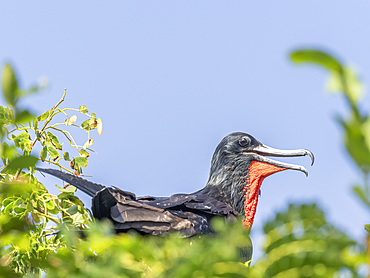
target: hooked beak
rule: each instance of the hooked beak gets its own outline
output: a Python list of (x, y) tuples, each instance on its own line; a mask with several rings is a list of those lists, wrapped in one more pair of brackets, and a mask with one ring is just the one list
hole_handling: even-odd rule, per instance
[(262, 144), (246, 152), (247, 153), (252, 156), (252, 160), (263, 162), (283, 168), (291, 169), (300, 171), (304, 173), (308, 176), (308, 172), (305, 167), (298, 165), (277, 161), (266, 157), (266, 156), (277, 157), (291, 157), (304, 156), (308, 155), (311, 160), (311, 166), (314, 162), (314, 156), (312, 152), (308, 150), (304, 149), (292, 150), (282, 150), (269, 147)]

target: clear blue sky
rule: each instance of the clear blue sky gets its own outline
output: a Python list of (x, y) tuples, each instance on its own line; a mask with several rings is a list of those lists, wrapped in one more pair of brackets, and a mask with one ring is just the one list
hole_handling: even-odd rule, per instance
[[(28, 99), (26, 105), (33, 107), (35, 112), (40, 113), (55, 104), (61, 96), (64, 88), (68, 90), (65, 106), (76, 107), (83, 104), (103, 119), (104, 135), (98, 136), (94, 133), (96, 155), (92, 156), (85, 173), (93, 176), (90, 180), (107, 185), (114, 185), (141, 195), (167, 195), (180, 192), (192, 192), (204, 186), (208, 177), (211, 156), (218, 142), (227, 134), (234, 131), (243, 131), (251, 134), (264, 143), (273, 147), (286, 149), (307, 148), (313, 151), (317, 162), (311, 168), (308, 158), (289, 159), (288, 162), (303, 164), (309, 171), (308, 179), (300, 172), (286, 171), (269, 177), (263, 184), (252, 236), (256, 249), (260, 248), (262, 224), (290, 202), (316, 201), (325, 209), (331, 221), (361, 241), (366, 236), (362, 225), (368, 222), (368, 214), (351, 193), (350, 186), (360, 180), (359, 174), (343, 149), (341, 131), (334, 121), (336, 113), (345, 113), (345, 106), (341, 98), (326, 95), (323, 88), (328, 76), (324, 70), (314, 67), (293, 65), (288, 58), (289, 50), (310, 46), (332, 49), (345, 62), (357, 65), (365, 81), (370, 77), (369, 35), (370, 17), (370, 1), (311, 1), (307, 2), (271, 1), (261, 3), (246, 1), (105, 1), (31, 1), (18, 2), (2, 0), (0, 4), (0, 63), (11, 62), (17, 69), (24, 86), (29, 86), (41, 76), (48, 77), (51, 87), (39, 95)], [(79, 193), (82, 200), (90, 207), (90, 199)], [(52, 187), (56, 179), (51, 179), (48, 187)], [(364, 106), (369, 107), (367, 97)]]

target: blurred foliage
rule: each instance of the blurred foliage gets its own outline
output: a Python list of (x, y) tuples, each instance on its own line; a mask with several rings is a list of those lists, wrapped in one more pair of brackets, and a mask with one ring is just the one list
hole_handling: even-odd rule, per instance
[(360, 247), (343, 232), (328, 223), (322, 210), (314, 205), (290, 205), (286, 212), (277, 213), (275, 218), (264, 225), (265, 240), (265, 244), (264, 248), (265, 254), (257, 264), (251, 268), (250, 277), (338, 277), (345, 274), (349, 277), (357, 277), (359, 270), (366, 262), (366, 255)]
[(213, 223), (218, 236), (206, 236), (198, 238), (185, 239), (176, 234), (168, 237), (144, 237), (133, 233), (116, 235), (112, 233), (110, 222), (94, 223), (86, 233), (86, 239), (82, 239), (73, 232), (63, 232), (63, 241), (72, 248), (63, 248), (48, 257), (46, 264), (50, 277), (67, 277), (73, 273), (73, 277), (143, 277), (201, 277), (245, 277), (248, 272), (248, 266), (239, 261), (240, 249), (249, 244), (249, 236), (241, 226), (236, 223), (230, 227), (226, 225), (223, 219), (218, 219)]
[(319, 50), (307, 49), (304, 49), (291, 52), (291, 59), (297, 63), (311, 63), (325, 67), (329, 71), (330, 75), (328, 85), (330, 91), (339, 93), (345, 100), (348, 105), (349, 113), (347, 116), (337, 116), (337, 121), (343, 129), (344, 135), (344, 142), (348, 153), (358, 167), (363, 176), (362, 183), (353, 187), (354, 192), (370, 212), (370, 186), (369, 182), (370, 162), (370, 113), (362, 108), (360, 102), (364, 95), (364, 89), (359, 77), (356, 74), (353, 68), (344, 65), (339, 59), (328, 53)]
[[(364, 89), (361, 81), (354, 69), (349, 66), (344, 65), (340, 60), (327, 52), (315, 49), (300, 49), (291, 53), (291, 59), (297, 63), (310, 63), (322, 66), (328, 70), (330, 75), (327, 87), (329, 91), (339, 93), (345, 100), (349, 109), (349, 114), (345, 116), (337, 116), (337, 121), (343, 129), (344, 135), (344, 143), (348, 153), (357, 166), (362, 175), (362, 182), (352, 187), (354, 193), (365, 206), (370, 213), (370, 185), (369, 181), (370, 165), (370, 115), (369, 111), (365, 111), (361, 105), (361, 101), (364, 95)], [(367, 245), (368, 262), (370, 266), (370, 224), (365, 224), (365, 229), (368, 233), (366, 247)]]
[(324, 67), (329, 70), (330, 74), (328, 85), (328, 89), (333, 92), (336, 92), (342, 95), (348, 105), (350, 113), (348, 117), (337, 116), (337, 120), (344, 130), (344, 139), (347, 150), (351, 157), (364, 174), (364, 175), (368, 175), (370, 168), (370, 120), (369, 113), (361, 110), (360, 101), (364, 93), (363, 86), (355, 72), (351, 67), (344, 66), (338, 59), (331, 55), (322, 51), (316, 50), (299, 50), (291, 53), (292, 60), (298, 63), (313, 63)]
[[(168, 237), (144, 237), (134, 233), (116, 235), (109, 222), (95, 222), (89, 212), (74, 194), (76, 188), (72, 186), (57, 186), (61, 194), (54, 196), (34, 177), (35, 163), (53, 164), (62, 169), (78, 175), (87, 165), (93, 141), (89, 133), (96, 128), (98, 134), (102, 134), (102, 122), (93, 112), (89, 115), (86, 106), (82, 105), (77, 109), (59, 108), (66, 95), (65, 90), (61, 100), (49, 110), (36, 117), (19, 106), (19, 100), (29, 94), (39, 91), (39, 87), (21, 90), (15, 73), (11, 65), (4, 65), (2, 77), (2, 91), (8, 107), (0, 106), (0, 155), (2, 162), (0, 177), (0, 277), (39, 277), (43, 274), (50, 277), (230, 277), (365, 277), (368, 257), (363, 244), (354, 241), (327, 221), (324, 212), (315, 205), (290, 205), (287, 210), (279, 213), (264, 225), (265, 239), (264, 256), (253, 266), (243, 260), (243, 251), (251, 244), (248, 232), (243, 229), (239, 222), (226, 224), (224, 219), (217, 219), (212, 223), (216, 234), (185, 239), (176, 233)], [(351, 119), (339, 119), (347, 134), (346, 141), (355, 138), (363, 143), (359, 148), (367, 147), (368, 142), (362, 126), (364, 117), (357, 107), (362, 93), (362, 87), (353, 71), (345, 68), (334, 58), (323, 52), (312, 50), (304, 50), (291, 54), (296, 62), (312, 62), (326, 67), (332, 72), (330, 88), (343, 91), (352, 111)], [(78, 145), (72, 136), (71, 127), (87, 131), (88, 138), (83, 145)], [(368, 172), (367, 158), (358, 158), (357, 153), (362, 151), (347, 149), (366, 176)], [(366, 187), (356, 187), (355, 191), (366, 204), (370, 204)], [(77, 112), (88, 118), (77, 125), (77, 116), (66, 113)], [(73, 156), (63, 143), (63, 139), (77, 155)], [(352, 127), (353, 122), (361, 127)], [(366, 230), (370, 230), (370, 225), (365, 225)]]

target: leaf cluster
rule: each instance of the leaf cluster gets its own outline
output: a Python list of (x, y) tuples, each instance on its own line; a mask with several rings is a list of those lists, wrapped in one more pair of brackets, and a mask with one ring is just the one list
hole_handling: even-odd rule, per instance
[[(13, 176), (19, 174), (22, 169), (29, 169), (33, 168), (38, 160), (46, 161), (72, 173), (78, 174), (82, 173), (82, 168), (87, 166), (89, 156), (92, 151), (91, 147), (94, 141), (90, 136), (90, 131), (96, 129), (100, 136), (103, 132), (101, 119), (96, 117), (95, 113), (88, 114), (88, 111), (85, 105), (81, 105), (78, 109), (60, 107), (66, 95), (66, 89), (62, 97), (57, 104), (47, 111), (38, 116), (32, 116), (28, 110), (19, 109), (17, 105), (19, 98), (26, 94), (23, 92), (37, 92), (39, 89), (35, 87), (27, 90), (20, 90), (16, 76), (13, 69), (10, 65), (5, 65), (2, 75), (2, 90), (9, 107), (4, 107), (0, 106), (0, 136), (2, 139), (0, 146), (0, 154), (3, 164), (1, 168), (1, 178), (8, 174)], [(78, 145), (75, 141), (71, 133), (66, 129), (70, 126), (83, 130), (87, 133), (87, 141), (82, 145)], [(59, 134), (68, 141), (69, 145), (77, 150), (77, 156), (72, 157), (60, 141)], [(79, 125), (76, 124), (77, 119), (77, 115), (68, 115), (69, 112), (78, 112), (83, 116), (88, 118)], [(34, 148), (37, 144), (41, 150), (39, 154), (35, 154)], [(62, 162), (69, 163), (70, 170), (66, 167), (62, 165)], [(64, 116), (64, 121), (58, 121), (60, 115)], [(27, 113), (28, 117), (24, 117)]]
[[(31, 92), (36, 93), (39, 88), (34, 87), (27, 90), (20, 90), (14, 71), (10, 65), (5, 65), (2, 75), (2, 89), (5, 99), (8, 103), (8, 107), (0, 106), (0, 156), (2, 165), (0, 175), (0, 274), (6, 277), (12, 276), (4, 273), (41, 275), (41, 262), (50, 252), (54, 252), (64, 245), (57, 236), (51, 236), (61, 223), (68, 223), (78, 230), (85, 229), (91, 221), (90, 213), (85, 209), (81, 201), (74, 194), (76, 187), (59, 187), (60, 194), (56, 196), (50, 193), (34, 176), (36, 162), (43, 162), (55, 165), (70, 172), (81, 173), (81, 167), (86, 167), (89, 155), (92, 138), (88, 138), (89, 146), (85, 148), (76, 144), (71, 134), (60, 126), (73, 125), (87, 132), (88, 136), (92, 128), (86, 128), (84, 123), (93, 119), (98, 124), (95, 114), (88, 116), (86, 107), (82, 105), (79, 109), (59, 108), (65, 97), (65, 90), (61, 100), (49, 110), (38, 116), (34, 116), (26, 109), (19, 108), (18, 103), (19, 99)], [(89, 118), (79, 126), (71, 122), (71, 118), (76, 122), (77, 116), (68, 116), (66, 111), (78, 111)], [(70, 143), (71, 147), (77, 149), (77, 156), (70, 159), (61, 139), (56, 135), (61, 135)], [(54, 122), (59, 113), (68, 119), (63, 122)], [(62, 162), (71, 164), (72, 171), (61, 164)], [(101, 119), (99, 122), (100, 135), (102, 131)]]
[(26, 273), (39, 274), (41, 270), (40, 260), (44, 260), (50, 252), (54, 252), (62, 246), (62, 242), (55, 236), (48, 236), (62, 223), (69, 223), (74, 226), (74, 229), (84, 229), (90, 221), (90, 216), (84, 208), (80, 200), (75, 197), (73, 193), (77, 188), (71, 187), (65, 189), (61, 188), (61, 193), (57, 196), (49, 194), (44, 186), (36, 181), (32, 175), (26, 174), (16, 181), (1, 181), (0, 202), (1, 208), (0, 221), (1, 225), (0, 234), (1, 241), (0, 250), (0, 261), (4, 262), (3, 266), (7, 266), (14, 270), (15, 273)]

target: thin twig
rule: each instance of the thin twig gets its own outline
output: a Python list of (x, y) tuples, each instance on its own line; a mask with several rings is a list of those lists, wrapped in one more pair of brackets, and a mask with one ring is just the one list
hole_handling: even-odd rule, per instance
[[(71, 146), (74, 147), (78, 148), (77, 149), (77, 151), (79, 147), (82, 148), (82, 146), (77, 145), (77, 144), (73, 138), (73, 136), (67, 131), (62, 130), (54, 127), (49, 127), (57, 131), (62, 132), (69, 141)], [(65, 134), (67, 133), (71, 138), (70, 138)], [(72, 143), (73, 140), (73, 145)]]
[[(62, 97), (55, 106), (54, 105), (50, 111), (49, 115), (45, 121), (44, 125), (43, 126), (40, 130), (40, 132), (44, 131), (44, 130), (49, 122), (51, 121), (53, 117), (53, 113), (62, 102), (64, 101), (66, 93), (66, 89), (64, 89), (64, 92)], [(37, 140), (37, 136), (36, 136), (32, 144), (33, 147)]]

